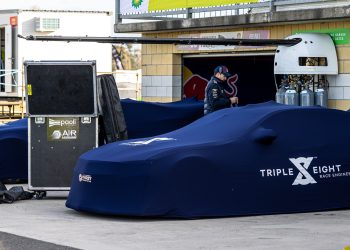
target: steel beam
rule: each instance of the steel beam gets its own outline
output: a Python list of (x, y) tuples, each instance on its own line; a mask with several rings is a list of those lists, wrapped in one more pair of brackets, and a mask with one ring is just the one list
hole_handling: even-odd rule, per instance
[(52, 41), (75, 42), (86, 42), (109, 43), (113, 44), (124, 43), (147, 44), (173, 44), (190, 45), (194, 44), (207, 45), (218, 45), (235, 46), (233, 45), (242, 46), (265, 46), (284, 45), (291, 46), (297, 44), (302, 40), (301, 38), (291, 39), (234, 39), (218, 38), (214, 39), (198, 38), (155, 38), (133, 37), (89, 37), (67, 36), (26, 36), (18, 35), (18, 37), (26, 40), (33, 41)]

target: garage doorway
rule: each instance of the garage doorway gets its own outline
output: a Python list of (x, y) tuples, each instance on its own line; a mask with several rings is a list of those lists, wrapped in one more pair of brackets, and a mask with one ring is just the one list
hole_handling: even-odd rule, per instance
[(225, 90), (228, 96), (238, 96), (240, 101), (240, 106), (256, 103), (264, 102), (275, 99), (276, 87), (274, 79), (274, 54), (255, 55), (240, 55), (236, 56), (220, 55), (197, 55), (183, 56), (183, 97), (188, 98), (195, 97), (201, 100), (204, 100), (204, 91), (207, 83), (210, 79), (216, 66), (223, 65), (227, 66), (233, 76), (228, 79), (228, 84)]

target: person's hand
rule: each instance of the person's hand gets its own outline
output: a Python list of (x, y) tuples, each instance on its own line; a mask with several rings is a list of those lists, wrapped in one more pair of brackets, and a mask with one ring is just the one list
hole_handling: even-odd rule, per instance
[(230, 98), (231, 104), (238, 104), (238, 97), (232, 97)]

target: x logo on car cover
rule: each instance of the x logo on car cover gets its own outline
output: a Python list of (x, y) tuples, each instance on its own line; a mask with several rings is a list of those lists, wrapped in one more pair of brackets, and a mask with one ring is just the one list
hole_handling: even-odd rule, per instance
[(298, 158), (289, 158), (289, 159), (295, 166), (300, 172), (297, 176), (295, 180), (292, 185), (302, 185), (313, 184), (317, 183), (313, 177), (311, 176), (307, 170), (309, 167), (313, 158), (314, 157), (303, 158), (305, 157), (300, 157)]

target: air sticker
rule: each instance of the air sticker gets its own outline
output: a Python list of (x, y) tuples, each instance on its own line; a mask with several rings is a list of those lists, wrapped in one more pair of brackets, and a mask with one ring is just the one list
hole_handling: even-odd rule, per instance
[(49, 120), (47, 126), (47, 135), (48, 141), (58, 141), (73, 140), (77, 140), (79, 136), (79, 122), (78, 118), (72, 118), (66, 117), (68, 118), (49, 118)]

